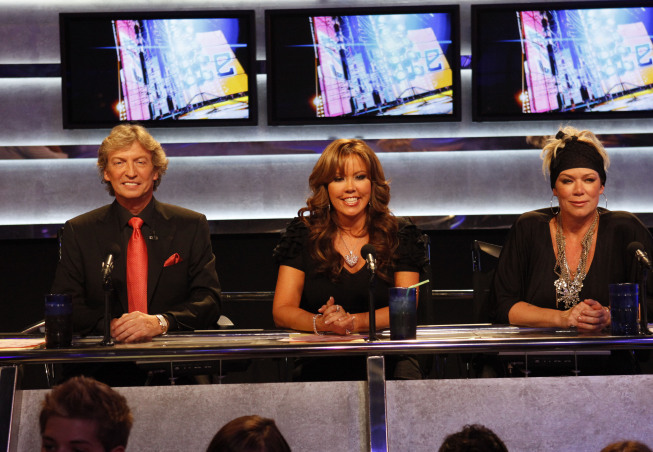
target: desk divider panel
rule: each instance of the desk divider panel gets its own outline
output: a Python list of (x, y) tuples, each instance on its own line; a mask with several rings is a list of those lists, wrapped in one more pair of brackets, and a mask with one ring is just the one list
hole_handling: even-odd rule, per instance
[[(239, 416), (255, 414), (274, 419), (293, 451), (316, 451), (323, 450), (363, 452), (368, 448), (367, 417), (367, 383), (362, 381), (346, 382), (286, 383), (235, 384), (135, 387), (119, 387), (115, 389), (126, 397), (135, 420), (128, 445), (127, 451), (152, 452), (204, 451), (214, 435), (225, 423)], [(39, 407), (48, 390), (24, 390), (22, 394), (22, 408), (20, 418), (12, 427), (18, 430), (16, 444), (12, 444), (10, 450), (15, 451), (40, 450), (40, 436), (38, 422)]]
[(612, 442), (623, 440), (638, 440), (653, 448), (653, 375), (616, 375), (612, 376), (546, 377), (400, 381), (388, 381), (386, 387), (389, 447), (390, 451), (404, 450), (414, 452), (437, 450), (447, 435), (460, 431), (467, 424), (481, 424), (493, 430), (504, 442), (510, 452), (599, 451)]
[[(653, 375), (610, 376), (390, 381), (386, 381), (388, 451), (435, 451), (447, 435), (460, 430), (465, 424), (480, 423), (494, 430), (504, 441), (511, 452), (577, 450), (597, 451), (611, 442), (626, 439), (642, 441), (650, 446), (653, 435)], [(367, 383), (357, 382), (280, 383), (143, 387), (116, 388), (127, 397), (136, 418), (128, 448), (132, 451), (153, 451), (204, 450), (217, 430), (229, 420), (242, 415), (257, 414), (274, 419), (294, 452), (327, 450), (342, 451), (369, 451), (369, 433), (367, 429)], [(18, 429), (18, 441), (10, 450), (38, 450), (40, 443), (38, 429), (38, 414), (45, 390), (22, 391), (22, 406)]]

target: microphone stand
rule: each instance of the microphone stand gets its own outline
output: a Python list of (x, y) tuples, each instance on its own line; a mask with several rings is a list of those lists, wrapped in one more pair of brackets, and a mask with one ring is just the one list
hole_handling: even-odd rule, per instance
[(111, 275), (111, 269), (109, 269), (104, 278), (103, 284), (104, 296), (104, 336), (102, 340), (99, 345), (107, 346), (111, 346), (116, 345), (112, 338), (110, 330), (111, 312), (111, 294), (113, 290), (113, 287)]
[(640, 293), (639, 299), (640, 303), (640, 329), (642, 334), (649, 335), (653, 334), (648, 328), (647, 309), (648, 311), (647, 298), (647, 286), (648, 270), (647, 266), (640, 263), (640, 281), (639, 285)]
[(373, 269), (370, 269), (371, 273), (369, 287), (369, 330), (368, 341), (374, 341), (378, 340), (376, 332), (375, 317), (375, 308), (374, 291), (376, 279), (375, 278), (375, 273)]

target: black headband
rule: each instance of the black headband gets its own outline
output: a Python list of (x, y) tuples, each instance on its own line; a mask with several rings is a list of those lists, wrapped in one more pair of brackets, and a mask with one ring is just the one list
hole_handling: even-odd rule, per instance
[[(579, 141), (577, 136), (573, 136), (570, 141), (566, 142), (562, 148), (558, 147), (555, 157), (551, 159), (550, 168), (550, 178), (551, 188), (555, 188), (555, 183), (560, 173), (566, 170), (574, 168), (588, 168), (596, 171), (599, 175), (602, 185), (604, 185), (606, 180), (606, 176), (603, 159), (600, 153), (591, 145), (582, 141)], [(556, 134), (556, 138), (560, 140), (567, 136), (561, 130)]]

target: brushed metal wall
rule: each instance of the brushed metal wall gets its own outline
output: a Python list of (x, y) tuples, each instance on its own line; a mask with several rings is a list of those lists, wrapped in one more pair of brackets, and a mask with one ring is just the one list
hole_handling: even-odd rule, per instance
[[(538, 152), (520, 149), (480, 150), (459, 152), (383, 154), (382, 160), (392, 183), (392, 207), (396, 214), (426, 216), (515, 214), (549, 204), (550, 191), (540, 172)], [(211, 219), (259, 220), (292, 217), (305, 200), (308, 175), (317, 156), (268, 155), (252, 157), (171, 158), (170, 170), (157, 195), (163, 201), (175, 203), (203, 212)], [(459, 123), (329, 126), (268, 126), (266, 122), (265, 75), (258, 74), (259, 102), (259, 125), (252, 127), (204, 128), (152, 128), (153, 135), (163, 143), (326, 140), (343, 137), (358, 137), (362, 139), (550, 135), (560, 126), (559, 121), (536, 121), (475, 123), (471, 121), (471, 73), (463, 69), (463, 118)], [(271, 6), (268, 2), (244, 0), (200, 1), (143, 0), (77, 1), (0, 0), (0, 65), (59, 63), (58, 12), (172, 9), (255, 9), (257, 18), (258, 60), (265, 59), (263, 11)], [(60, 223), (73, 216), (111, 200), (99, 185), (92, 160), (0, 160), (0, 225)], [(60, 77), (44, 78), (0, 78), (0, 146), (97, 145), (108, 133), (108, 129), (66, 130), (62, 129)], [(650, 195), (653, 183), (646, 169), (653, 166), (653, 148), (642, 147), (630, 149), (614, 149), (611, 153), (613, 164), (608, 177), (607, 193), (610, 209), (624, 209), (640, 213), (653, 213), (653, 202)], [(574, 122), (574, 126), (605, 134), (649, 132), (651, 121), (647, 119), (630, 120), (590, 120)], [(471, 54), (470, 4), (483, 1), (461, 1), (461, 53)], [(350, 6), (351, 1), (280, 0), (272, 6), (277, 8)], [(360, 6), (447, 3), (419, 0), (410, 1), (358, 0)]]

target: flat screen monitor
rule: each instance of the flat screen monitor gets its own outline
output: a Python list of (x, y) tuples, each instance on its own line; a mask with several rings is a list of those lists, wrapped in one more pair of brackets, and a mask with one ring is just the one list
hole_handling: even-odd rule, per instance
[(60, 31), (64, 128), (90, 128), (111, 127), (123, 121), (135, 121), (150, 127), (185, 126), (255, 125), (257, 121), (255, 58), (255, 28), (253, 11), (187, 11), (189, 12), (60, 13)]
[(284, 10), (266, 10), (268, 119), (271, 125), (295, 124), (374, 123), (441, 121), (460, 121), (460, 97), (459, 6), (434, 6)]
[(653, 5), (645, 2), (605, 1), (577, 3), (532, 3), (489, 5), (472, 5), (472, 67), (473, 117), (474, 121), (550, 119), (560, 120), (643, 117), (652, 116), (653, 109)]

